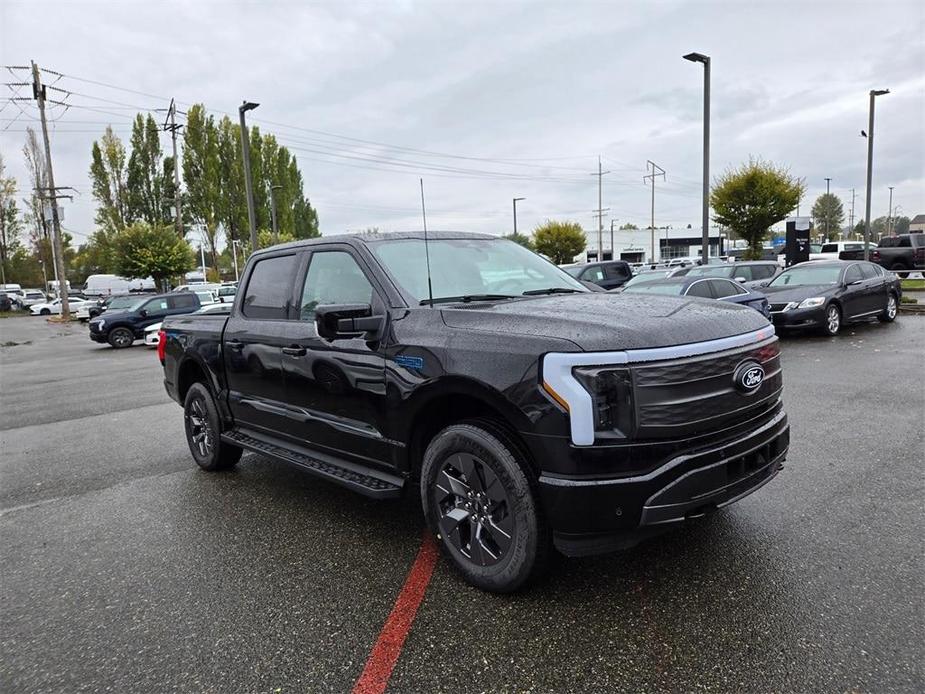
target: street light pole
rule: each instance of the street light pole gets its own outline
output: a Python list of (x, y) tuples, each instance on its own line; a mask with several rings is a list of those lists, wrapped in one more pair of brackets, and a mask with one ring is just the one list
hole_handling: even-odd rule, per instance
[(517, 226), (517, 202), (527, 199), (524, 197), (514, 197), (513, 200), (513, 230), (515, 237), (518, 233)]
[(250, 160), (249, 136), (246, 124), (245, 113), (258, 107), (257, 103), (249, 102), (245, 100), (239, 108), (239, 113), (243, 158), (248, 217), (252, 253), (257, 250), (257, 235), (255, 211), (254, 207), (252, 174)]
[(711, 77), (711, 57), (698, 53), (691, 53), (682, 57), (692, 62), (701, 62), (704, 67), (704, 94), (703, 117), (703, 168), (702, 231), (702, 264), (709, 264), (709, 196), (710, 192), (709, 175), (710, 141), (710, 99)]
[(869, 95), (869, 125), (867, 133), (868, 145), (866, 190), (865, 213), (864, 258), (865, 261), (869, 261), (869, 246), (871, 227), (871, 218), (872, 173), (873, 159), (874, 125), (875, 99), (878, 96), (888, 94), (890, 90), (870, 90)]
[(889, 203), (888, 210), (887, 231), (888, 235), (892, 237), (893, 214), (892, 199), (894, 186), (889, 186)]
[(280, 185), (271, 185), (270, 189), (271, 205), (271, 212), (272, 228), (274, 239), (274, 244), (279, 242), (277, 211), (277, 205), (275, 191), (283, 187)]

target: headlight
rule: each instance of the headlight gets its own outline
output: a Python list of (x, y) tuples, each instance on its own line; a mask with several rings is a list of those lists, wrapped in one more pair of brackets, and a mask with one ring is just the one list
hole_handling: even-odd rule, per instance
[(821, 306), (825, 303), (826, 300), (825, 297), (814, 297), (805, 299), (799, 303), (798, 308), (809, 308)]
[(575, 367), (572, 371), (574, 377), (591, 396), (593, 403), (594, 431), (615, 433), (621, 436), (629, 436), (632, 432), (634, 419), (633, 412), (632, 388), (629, 370), (616, 368), (612, 366), (582, 367)]

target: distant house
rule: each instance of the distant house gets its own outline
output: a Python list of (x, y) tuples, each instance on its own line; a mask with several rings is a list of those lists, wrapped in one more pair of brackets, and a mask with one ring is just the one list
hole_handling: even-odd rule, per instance
[(925, 214), (917, 214), (911, 221), (909, 227), (909, 232), (925, 232)]

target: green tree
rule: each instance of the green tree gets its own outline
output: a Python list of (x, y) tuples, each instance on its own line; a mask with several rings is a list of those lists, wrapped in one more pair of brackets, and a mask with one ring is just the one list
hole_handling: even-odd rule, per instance
[(805, 189), (803, 180), (792, 177), (786, 170), (760, 160), (751, 160), (738, 168), (729, 170), (715, 182), (711, 195), (711, 204), (714, 211), (714, 220), (747, 241), (749, 246), (745, 257), (749, 259), (760, 259), (763, 242), (773, 224), (785, 218), (790, 211), (795, 208)]
[(518, 232), (514, 232), (502, 236), (502, 238), (512, 241), (531, 250), (534, 250), (533, 242), (529, 236)]
[(222, 193), (217, 200), (217, 208), (218, 218), (224, 229), (227, 243), (247, 237), (249, 233), (244, 179), (243, 158), (241, 147), (240, 127), (225, 116), (219, 122), (217, 128), (217, 143), (219, 187)]
[(7, 273), (11, 270), (10, 261), (21, 246), (20, 237), (21, 223), (16, 198), (17, 185), (15, 177), (5, 177), (5, 163), (0, 152), (0, 283), (6, 284)]
[(624, 223), (618, 228), (621, 230), (638, 230), (638, 226), (632, 223)]
[(546, 222), (536, 227), (533, 232), (533, 244), (536, 251), (548, 257), (556, 264), (563, 264), (572, 262), (573, 258), (585, 249), (587, 240), (584, 232), (579, 223), (574, 222), (547, 220)]
[(131, 204), (129, 198), (126, 164), (126, 151), (119, 137), (113, 131), (109, 125), (102, 138), (92, 146), (90, 171), (92, 195), (97, 202), (96, 224), (110, 232), (121, 230), (130, 220)]
[(115, 255), (115, 267), (117, 274), (132, 278), (143, 278), (151, 276), (159, 289), (162, 285), (163, 280), (182, 275), (193, 268), (196, 263), (193, 251), (185, 240), (177, 236), (173, 227), (165, 225), (154, 225), (143, 222), (135, 222), (117, 235), (114, 241)]
[(892, 219), (893, 234), (905, 234), (909, 233), (909, 228), (911, 221), (909, 217), (905, 216), (899, 216)]
[(828, 237), (839, 233), (844, 219), (844, 212), (841, 200), (835, 194), (827, 193), (819, 196), (814, 203), (812, 210), (812, 215), (815, 221), (815, 231), (826, 234), (827, 238)]
[(98, 228), (88, 239), (86, 243), (80, 246), (73, 260), (72, 271), (75, 277), (84, 279), (88, 276), (94, 274), (116, 274), (117, 263), (116, 258), (117, 253), (115, 242), (119, 232)]
[(218, 150), (218, 134), (213, 118), (207, 115), (204, 106), (197, 104), (188, 109), (182, 160), (183, 177), (187, 191), (187, 203), (191, 219), (204, 227), (214, 265), (217, 264), (217, 243), (219, 235), (219, 211), (221, 195), (219, 169), (220, 165)]
[[(30, 243), (35, 247), (43, 239), (47, 238), (47, 233), (43, 221), (42, 202), (37, 192), (47, 187), (46, 161), (35, 132), (32, 128), (27, 128), (25, 145), (22, 150), (29, 176), (30, 195), (22, 199), (26, 206), (23, 217), (28, 229)], [(50, 263), (50, 257), (45, 261)]]
[(128, 159), (126, 184), (128, 209), (127, 220), (142, 220), (152, 224), (169, 221), (163, 217), (165, 209), (164, 202), (165, 174), (158, 126), (149, 113), (146, 117), (138, 113), (133, 123), (131, 139), (131, 152)]

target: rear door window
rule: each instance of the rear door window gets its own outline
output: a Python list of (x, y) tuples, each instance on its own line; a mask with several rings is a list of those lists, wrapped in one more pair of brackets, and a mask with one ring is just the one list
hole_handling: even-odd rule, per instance
[(286, 320), (289, 315), (294, 277), (297, 267), (297, 256), (294, 254), (267, 258), (257, 261), (249, 278), (242, 307), (243, 316), (254, 319), (275, 320)]
[(617, 263), (606, 265), (605, 270), (606, 277), (609, 279), (617, 279), (615, 280), (623, 279), (631, 275), (624, 265)]
[(876, 266), (869, 264), (862, 264), (859, 266), (861, 271), (863, 279), (872, 279), (880, 277), (875, 269)]
[(823, 244), (821, 251), (823, 253), (834, 253), (838, 252), (837, 244)]
[(727, 280), (716, 279), (710, 281), (715, 298), (723, 298), (736, 295), (745, 294), (747, 291), (737, 283)]
[(705, 298), (715, 298), (712, 291), (709, 280), (702, 280), (692, 284), (688, 289), (686, 293), (687, 296), (691, 296)]

